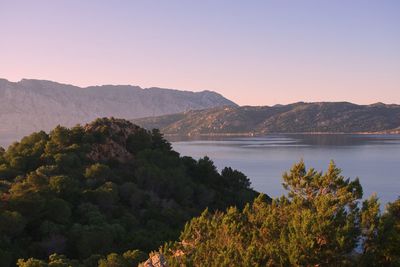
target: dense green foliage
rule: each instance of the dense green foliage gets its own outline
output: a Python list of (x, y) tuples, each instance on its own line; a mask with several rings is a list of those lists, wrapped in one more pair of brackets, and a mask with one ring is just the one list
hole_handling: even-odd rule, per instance
[[(7, 150), (0, 149), (0, 266), (39, 267), (104, 267), (108, 266), (125, 267), (136, 266), (147, 259), (147, 252), (159, 248), (171, 266), (400, 266), (400, 199), (389, 204), (382, 213), (376, 195), (362, 201), (362, 188), (358, 180), (345, 179), (333, 162), (325, 173), (306, 168), (304, 162), (299, 163), (283, 176), (283, 185), (288, 194), (272, 201), (265, 195), (256, 196), (256, 192), (251, 189), (249, 179), (239, 171), (227, 168), (218, 173), (212, 161), (206, 157), (198, 160), (179, 156), (157, 130), (147, 131), (124, 120), (100, 119), (84, 127), (78, 126), (71, 129), (58, 127), (48, 134), (43, 132), (35, 133), (10, 146)], [(179, 232), (188, 221), (178, 241)]]
[(329, 166), (328, 171), (323, 174), (311, 169), (307, 171), (303, 162), (294, 166), (290, 172), (284, 175), (284, 186), (288, 191), (288, 195), (272, 201), (272, 204), (266, 201), (265, 196), (261, 195), (251, 204), (247, 205), (243, 210), (233, 207), (228, 209), (225, 213), (204, 211), (200, 217), (195, 218), (187, 224), (178, 242), (166, 244), (162, 250), (172, 266), (367, 266), (400, 266), (400, 199), (388, 206), (385, 213), (381, 215), (378, 202), (375, 196), (361, 203), (362, 189), (358, 180), (352, 181), (343, 178), (333, 163)]
[(308, 103), (300, 102), (295, 104), (254, 107), (250, 106), (234, 107), (220, 107), (202, 110), (195, 110), (183, 113), (134, 120), (135, 123), (146, 128), (159, 128), (164, 134), (181, 135), (226, 135), (233, 134), (240, 135), (274, 133), (299, 133), (322, 132), (337, 132), (342, 133), (391, 131), (400, 133), (400, 105), (386, 105), (381, 103), (370, 105), (360, 105), (344, 102), (324, 102)]
[(87, 266), (123, 266), (110, 264), (107, 262), (125, 262), (128, 266), (144, 259), (142, 253), (131, 249), (137, 249), (147, 252), (157, 248), (166, 240), (176, 240), (185, 222), (198, 215), (207, 207), (211, 210), (223, 210), (232, 205), (242, 207), (255, 197), (255, 192), (249, 188), (249, 180), (241, 173), (226, 167), (220, 175), (210, 158), (203, 158), (197, 161), (189, 157), (180, 157), (157, 130), (147, 131), (124, 120), (110, 119), (99, 119), (84, 127), (79, 126), (69, 129), (59, 126), (49, 133), (41, 132), (35, 133), (10, 146), (7, 150), (0, 149), (0, 258), (1, 266), (13, 266), (19, 258), (26, 258), (48, 259), (49, 264), (37, 259), (19, 260), (19, 266), (65, 266), (83, 264)]
[(147, 259), (147, 255), (142, 252), (138, 250), (133, 250), (131, 251), (127, 251), (120, 255), (116, 253), (111, 253), (106, 256), (94, 255), (82, 261), (76, 260), (71, 260), (63, 255), (53, 254), (49, 256), (47, 260), (41, 260), (33, 258), (25, 259), (27, 260), (19, 259), (17, 262), (17, 266), (22, 267), (84, 267), (88, 266), (105, 267), (127, 267), (138, 266), (139, 264)]

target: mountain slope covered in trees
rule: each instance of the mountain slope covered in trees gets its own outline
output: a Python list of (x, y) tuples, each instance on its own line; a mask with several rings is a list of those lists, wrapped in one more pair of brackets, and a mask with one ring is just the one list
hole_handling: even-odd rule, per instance
[(100, 117), (114, 117), (130, 119), (148, 116), (154, 116), (227, 105), (237, 105), (217, 93), (209, 91), (195, 92), (156, 88), (143, 89), (137, 86), (119, 85), (90, 86), (85, 88), (48, 81), (24, 79), (18, 82), (11, 82), (0, 78), (0, 140), (7, 138), (15, 142), (17, 137), (21, 137), (35, 131), (50, 130), (59, 124), (70, 127), (78, 123), (84, 124)]
[(237, 107), (221, 107), (202, 110), (198, 110), (175, 114), (133, 120), (137, 124), (148, 129), (159, 128), (164, 134), (177, 135), (227, 135), (231, 134), (242, 135), (260, 135), (270, 133), (304, 133), (327, 132), (344, 133), (392, 131), (397, 133), (400, 126), (400, 105), (375, 104), (371, 105), (360, 105), (344, 102), (329, 102), (307, 103), (300, 102), (288, 105), (284, 105), (253, 107), (249, 106)]
[(126, 258), (134, 262), (145, 252), (156, 249), (166, 241), (176, 239), (185, 222), (198, 215), (207, 207), (212, 211), (223, 210), (232, 205), (242, 207), (256, 196), (256, 192), (251, 189), (249, 180), (240, 172), (227, 168), (218, 173), (212, 161), (207, 158), (196, 160), (189, 157), (181, 157), (161, 135), (157, 130), (147, 131), (125, 120), (119, 119), (99, 119), (85, 126), (77, 126), (70, 129), (58, 126), (48, 134), (42, 131), (32, 134), (13, 144), (6, 150), (0, 148), (0, 258), (1, 266), (14, 266), (18, 258), (33, 258), (43, 259), (51, 255), (51, 260), (58, 262), (65, 258), (52, 254), (56, 253), (77, 260), (86, 266), (96, 266), (104, 256), (112, 252), (125, 253)]

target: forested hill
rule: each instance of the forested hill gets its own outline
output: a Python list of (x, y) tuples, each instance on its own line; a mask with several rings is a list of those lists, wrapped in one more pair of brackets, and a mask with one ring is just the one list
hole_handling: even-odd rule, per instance
[[(124, 120), (100, 119), (88, 125), (69, 129), (57, 126), (50, 134), (39, 132), (27, 137), (0, 152), (0, 265), (24, 267), (123, 267), (140, 266), (316, 266), (400, 266), (400, 199), (387, 205), (382, 213), (377, 195), (365, 199), (360, 181), (344, 177), (332, 161), (325, 173), (306, 167), (303, 160), (294, 165), (290, 171), (283, 174), (283, 186), (288, 193), (272, 200), (262, 194), (255, 198), (256, 192), (250, 189), (249, 179), (240, 172), (225, 167), (220, 174), (208, 158), (197, 160), (179, 156), (157, 130), (149, 132)], [(151, 254), (148, 260), (145, 252), (159, 250)]]
[[(212, 161), (207, 158), (196, 160), (189, 157), (181, 157), (161, 135), (157, 130), (147, 131), (125, 120), (117, 119), (99, 119), (83, 127), (79, 126), (71, 128), (57, 127), (48, 134), (44, 132), (37, 132), (12, 145), (6, 150), (0, 149), (0, 266), (14, 266), (18, 258), (30, 258), (47, 259), (49, 255), (56, 253), (78, 261), (84, 266), (98, 266), (98, 262), (111, 252), (123, 253), (130, 262), (137, 262), (145, 259), (145, 252), (155, 250), (166, 241), (176, 240), (186, 221), (200, 214), (207, 206), (210, 211), (223, 210), (232, 205), (242, 207), (256, 196), (256, 192), (251, 189), (249, 179), (240, 172), (227, 168), (218, 173)], [(32, 260), (30, 264), (18, 266), (43, 266)], [(50, 257), (52, 261), (60, 262), (59, 256), (54, 255)], [(50, 265), (53, 266), (79, 266), (75, 263), (70, 265)]]
[(143, 89), (137, 86), (123, 85), (114, 85), (92, 86), (83, 88), (71, 85), (42, 80), (24, 79), (18, 82), (12, 82), (0, 78), (0, 140), (7, 138), (16, 141), (15, 136), (20, 137), (41, 130), (50, 130), (59, 124), (70, 127), (78, 123), (83, 124), (100, 117), (115, 117), (129, 119), (147, 116), (155, 116), (187, 111), (195, 109), (202, 109), (226, 105), (237, 105), (217, 93), (210, 91), (195, 92), (156, 88)]
[(199, 135), (252, 134), (281, 133), (310, 133), (321, 132), (344, 133), (369, 132), (400, 132), (400, 105), (388, 105), (380, 103), (369, 105), (360, 105), (344, 102), (328, 102), (306, 103), (300, 102), (287, 105), (266, 106), (254, 107), (250, 106), (236, 107), (221, 107), (187, 112), (164, 116), (147, 118), (134, 120), (135, 123), (149, 129), (158, 128), (165, 134), (182, 135)]

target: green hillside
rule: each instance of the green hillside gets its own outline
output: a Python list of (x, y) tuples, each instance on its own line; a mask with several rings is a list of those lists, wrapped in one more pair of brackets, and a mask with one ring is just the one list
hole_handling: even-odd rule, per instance
[[(85, 126), (77, 126), (70, 129), (59, 126), (49, 133), (41, 132), (35, 133), (10, 146), (7, 150), (0, 149), (0, 258), (1, 266), (14, 266), (17, 258), (31, 258), (46, 259), (53, 254), (62, 254), (69, 258), (78, 260), (86, 266), (96, 266), (99, 259), (112, 252), (122, 253), (126, 251), (129, 258), (143, 259), (143, 253), (156, 249), (166, 241), (176, 240), (185, 222), (198, 215), (206, 208), (210, 210), (223, 210), (232, 205), (242, 207), (256, 196), (256, 192), (251, 189), (249, 180), (240, 172), (227, 168), (218, 173), (212, 161), (207, 158), (196, 160), (189, 157), (181, 157), (161, 135), (157, 130), (147, 131), (125, 120), (113, 119), (99, 119)], [(57, 256), (53, 256), (54, 261), (60, 260)]]

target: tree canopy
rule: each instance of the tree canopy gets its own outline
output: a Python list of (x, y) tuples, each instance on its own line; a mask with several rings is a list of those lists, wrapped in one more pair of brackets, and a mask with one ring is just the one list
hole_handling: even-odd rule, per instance
[(113, 119), (99, 119), (85, 126), (77, 126), (69, 129), (59, 126), (49, 133), (42, 132), (34, 133), (13, 144), (6, 150), (0, 149), (0, 258), (1, 266), (14, 266), (18, 258), (25, 258), (18, 262), (19, 266), (45, 266), (42, 260), (48, 258), (48, 266), (69, 266), (68, 260), (83, 263), (87, 266), (96, 266), (100, 258), (103, 266), (112, 266), (107, 262), (138, 262), (134, 258), (142, 252), (128, 252), (134, 250), (146, 252), (156, 249), (166, 241), (177, 239), (184, 223), (207, 207), (211, 210), (223, 210), (229, 206), (234, 205), (241, 207), (256, 196), (247, 179), (242, 173), (229, 169), (224, 170), (221, 175), (208, 157), (197, 160), (188, 157), (181, 157), (162, 136), (158, 130), (147, 131), (125, 120)]

